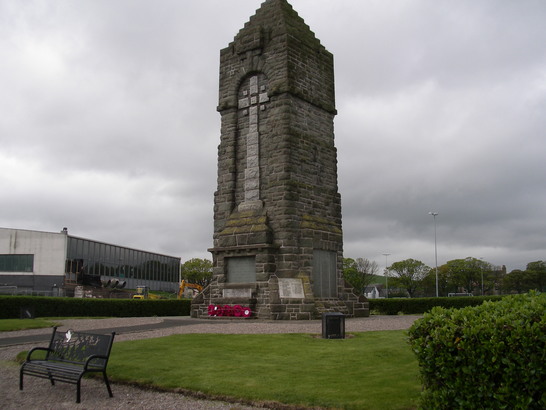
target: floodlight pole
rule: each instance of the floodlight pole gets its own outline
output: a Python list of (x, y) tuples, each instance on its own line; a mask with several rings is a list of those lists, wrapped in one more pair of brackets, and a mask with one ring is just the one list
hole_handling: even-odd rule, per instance
[(438, 212), (431, 211), (428, 214), (433, 216), (434, 222), (434, 232), (435, 252), (435, 261), (436, 281), (436, 297), (440, 296), (439, 295), (438, 280), (438, 272), (437, 251), (437, 238), (436, 221), (436, 217), (438, 214)]
[(385, 267), (386, 287), (386, 298), (388, 298), (388, 264), (387, 259), (390, 254), (391, 253), (384, 253), (385, 258), (386, 262)]

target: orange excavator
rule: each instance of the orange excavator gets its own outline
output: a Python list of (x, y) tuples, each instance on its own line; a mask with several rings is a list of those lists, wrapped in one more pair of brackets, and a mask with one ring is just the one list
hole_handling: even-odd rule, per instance
[(182, 280), (180, 284), (179, 290), (177, 295), (178, 299), (181, 299), (185, 288), (188, 288), (193, 289), (197, 291), (196, 294), (202, 291), (203, 290), (203, 286), (196, 284), (188, 283), (184, 280)]

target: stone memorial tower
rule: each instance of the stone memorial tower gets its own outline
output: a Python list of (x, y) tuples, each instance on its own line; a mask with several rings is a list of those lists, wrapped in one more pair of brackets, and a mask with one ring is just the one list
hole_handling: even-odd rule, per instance
[(341, 275), (343, 245), (340, 196), (337, 183), (337, 155), (334, 143), (333, 121), (335, 116), (334, 69), (333, 58), (286, 0), (266, 0), (235, 37), (233, 42), (220, 52), (220, 82), (218, 110), (221, 116), (221, 137), (218, 149), (218, 184), (214, 199), (214, 232), (212, 253), (214, 270), (212, 283), (192, 303), (192, 317), (237, 316), (292, 320), (318, 318), (322, 312), (338, 312), (362, 317), (369, 311), (365, 298), (355, 296)]

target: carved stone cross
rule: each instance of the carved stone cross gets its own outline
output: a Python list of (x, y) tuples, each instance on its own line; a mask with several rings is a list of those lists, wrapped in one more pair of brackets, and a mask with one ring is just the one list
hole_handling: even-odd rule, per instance
[(238, 109), (243, 110), (241, 114), (249, 117), (249, 121), (248, 134), (246, 135), (247, 145), (247, 157), (245, 173), (244, 190), (244, 202), (239, 205), (239, 210), (252, 209), (258, 208), (262, 206), (260, 198), (259, 139), (259, 111), (264, 111), (266, 107), (264, 104), (269, 101), (266, 87), (264, 84), (260, 84), (258, 75), (253, 75), (249, 81), (249, 89), (242, 89), (238, 103)]

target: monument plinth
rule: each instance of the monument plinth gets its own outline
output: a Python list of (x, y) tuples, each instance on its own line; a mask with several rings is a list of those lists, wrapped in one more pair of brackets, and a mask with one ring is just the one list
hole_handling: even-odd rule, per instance
[(213, 282), (192, 304), (192, 317), (210, 316), (209, 306), (229, 306), (234, 303), (252, 305), (252, 317), (271, 319), (313, 319), (325, 311), (340, 312), (350, 315), (363, 314), (368, 306), (365, 299), (357, 297), (345, 283), (341, 275), (343, 242), (341, 220), (341, 203), (337, 182), (337, 154), (334, 142), (333, 121), (336, 114), (335, 103), (333, 58), (286, 0), (266, 0), (234, 38), (233, 42), (220, 52), (220, 83), (218, 111), (221, 116), (221, 135), (218, 150), (218, 185), (214, 200), (213, 271)]

